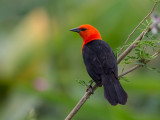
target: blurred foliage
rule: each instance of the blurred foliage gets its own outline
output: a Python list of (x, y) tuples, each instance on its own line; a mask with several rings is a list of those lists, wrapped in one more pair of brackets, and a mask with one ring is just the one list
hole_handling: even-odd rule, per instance
[[(111, 47), (115, 50), (124, 42), (129, 34), (133, 29), (144, 17), (150, 10), (154, 2), (150, 0), (91, 0), (43, 0), (0, 0), (0, 120), (61, 120), (65, 118), (85, 92), (85, 87), (76, 82), (78, 80), (90, 81), (91, 79), (86, 72), (81, 55), (81, 49), (82, 41), (78, 34), (67, 31), (70, 29), (86, 23), (93, 25), (99, 30), (103, 39), (109, 43)], [(127, 75), (129, 82), (121, 81), (122, 84), (129, 96), (128, 101), (126, 105), (111, 106), (103, 97), (103, 88), (99, 88), (90, 98), (79, 111), (74, 118), (76, 120), (107, 120), (159, 120), (160, 116), (160, 82), (158, 73), (144, 68), (142, 68)], [(148, 65), (149, 66), (158, 68), (160, 67), (159, 60), (160, 58), (157, 58)], [(141, 32), (137, 31), (131, 39), (133, 39)], [(160, 7), (159, 4), (155, 12), (159, 14)], [(119, 66), (120, 70), (123, 66)]]

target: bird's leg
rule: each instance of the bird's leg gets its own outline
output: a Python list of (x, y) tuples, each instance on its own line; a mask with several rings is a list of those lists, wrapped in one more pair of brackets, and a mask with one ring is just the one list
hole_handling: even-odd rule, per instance
[(91, 94), (93, 94), (93, 90), (92, 85), (94, 81), (92, 79), (89, 85), (87, 90), (89, 90)]

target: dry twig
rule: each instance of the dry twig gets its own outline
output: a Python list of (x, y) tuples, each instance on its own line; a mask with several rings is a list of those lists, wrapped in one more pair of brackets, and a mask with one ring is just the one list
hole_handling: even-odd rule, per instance
[[(139, 65), (135, 65), (135, 66), (131, 68), (127, 71), (123, 73), (122, 73), (118, 76), (119, 78), (127, 74), (140, 67), (144, 67), (143, 66), (142, 64), (137, 64)], [(157, 57), (160, 52), (159, 50), (158, 52), (157, 52), (151, 56), (156, 57)], [(144, 63), (146, 64), (152, 60), (148, 60)]]
[(158, 2), (156, 1), (153, 7), (146, 17), (140, 22), (137, 26), (131, 33), (128, 37), (123, 46), (120, 50), (119, 54), (117, 55), (119, 56), (123, 50), (125, 46), (128, 42), (130, 38), (133, 34), (144, 21), (151, 15), (155, 8)]
[(130, 53), (132, 49), (136, 47), (137, 42), (140, 41), (143, 37), (145, 33), (144, 30), (131, 45), (119, 56), (117, 60), (117, 64), (118, 64)]

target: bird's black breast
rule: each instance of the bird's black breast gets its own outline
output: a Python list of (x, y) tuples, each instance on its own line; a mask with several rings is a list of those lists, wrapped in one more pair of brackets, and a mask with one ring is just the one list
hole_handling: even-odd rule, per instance
[(101, 86), (101, 76), (104, 74), (113, 74), (118, 78), (117, 62), (113, 52), (111, 48), (105, 41), (99, 40), (94, 40), (84, 45), (83, 50), (83, 59), (86, 66), (87, 71), (92, 79), (97, 83), (97, 85)]

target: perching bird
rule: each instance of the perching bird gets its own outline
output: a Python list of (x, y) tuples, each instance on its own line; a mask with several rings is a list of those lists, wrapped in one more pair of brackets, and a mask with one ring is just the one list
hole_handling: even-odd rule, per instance
[(122, 104), (122, 105), (126, 104), (127, 100), (127, 94), (122, 87), (118, 79), (118, 75), (117, 62), (113, 52), (110, 46), (104, 41), (102, 41), (101, 36), (98, 30), (92, 26), (88, 24), (86, 24), (70, 30), (71, 31), (78, 32), (82, 38), (83, 40), (82, 52), (83, 56), (84, 63), (86, 67), (87, 71), (90, 76), (100, 88), (103, 84), (104, 90), (104, 96), (109, 102), (112, 105)]

